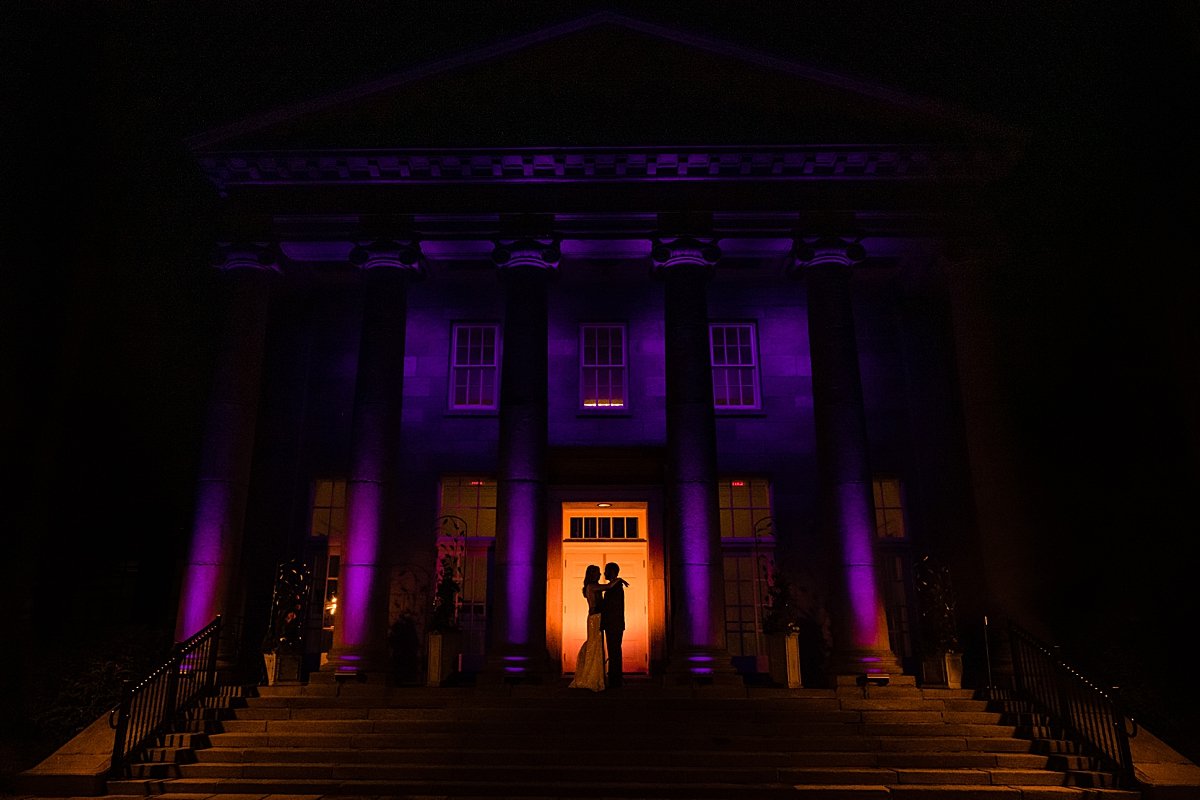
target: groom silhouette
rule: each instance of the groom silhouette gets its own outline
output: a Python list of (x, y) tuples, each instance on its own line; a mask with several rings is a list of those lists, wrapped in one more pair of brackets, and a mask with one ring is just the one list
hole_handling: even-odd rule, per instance
[(606, 590), (601, 611), (601, 626), (607, 647), (608, 667), (607, 684), (608, 688), (619, 688), (622, 684), (622, 641), (625, 624), (624, 607), (625, 609), (624, 582), (618, 581), (619, 565), (613, 561), (604, 566), (604, 576), (610, 587)]

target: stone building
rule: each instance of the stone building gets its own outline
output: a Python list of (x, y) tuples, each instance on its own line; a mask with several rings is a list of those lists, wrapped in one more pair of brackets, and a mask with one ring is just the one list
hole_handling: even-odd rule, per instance
[(189, 145), (221, 200), (221, 241), (214, 242), (227, 315), (212, 397), (176, 633), (182, 639), (221, 614), (244, 652), (261, 640), (277, 564), (303, 560), (316, 588), (308, 612), (308, 673), (382, 676), (393, 669), (398, 631), (423, 653), (437, 581), (447, 567), (459, 583), (454, 609), (463, 632), (461, 670), (484, 679), (546, 680), (570, 671), (585, 628), (579, 587), (585, 565), (617, 561), (630, 582), (624, 670), (676, 680), (726, 680), (766, 671), (769, 587), (791, 585), (807, 682), (871, 673), (920, 675), (922, 640), (913, 566), (928, 554), (951, 566), (964, 640), (981, 613), (1020, 614), (1028, 602), (1013, 569), (1022, 556), (1005, 530), (988, 409), (987, 347), (973, 290), (979, 273), (1002, 268), (1009, 248), (988, 210), (993, 190), (1021, 156), (1021, 133), (993, 120), (722, 42), (603, 12), (200, 134)]

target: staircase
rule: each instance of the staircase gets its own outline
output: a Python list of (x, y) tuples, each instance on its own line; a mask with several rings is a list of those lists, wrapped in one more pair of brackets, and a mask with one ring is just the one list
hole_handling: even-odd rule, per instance
[(978, 697), (970, 690), (920, 688), (909, 684), (829, 689), (674, 689), (633, 681), (621, 690), (595, 694), (553, 686), (492, 690), (469, 688), (390, 688), (332, 684), (225, 689), (189, 719), (185, 731), (168, 737), (123, 779), (108, 782), (109, 795), (192, 799), (216, 794), (414, 798), (692, 798), (839, 800), (1140, 800), (1141, 792), (1112, 788), (1115, 782), (1069, 743), (1057, 738), (1013, 699)]

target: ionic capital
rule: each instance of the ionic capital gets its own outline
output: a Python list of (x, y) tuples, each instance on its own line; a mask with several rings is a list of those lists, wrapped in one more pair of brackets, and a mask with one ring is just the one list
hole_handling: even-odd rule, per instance
[(398, 241), (390, 239), (377, 239), (369, 242), (356, 244), (349, 253), (348, 260), (365, 272), (376, 270), (399, 270), (418, 275), (422, 272), (421, 251), (418, 241)]
[(697, 270), (706, 275), (710, 273), (720, 259), (722, 254), (714, 239), (700, 239), (692, 237), (680, 237), (671, 239), (655, 239), (651, 251), (651, 257), (656, 274), (679, 269)]
[(213, 266), (223, 272), (231, 272), (237, 270), (250, 270), (280, 273), (277, 249), (269, 242), (224, 242), (218, 244), (212, 255)]
[(558, 242), (552, 239), (525, 238), (513, 240), (497, 241), (492, 253), (492, 262), (505, 271), (522, 268), (551, 271), (556, 269), (561, 258), (561, 252)]
[(792, 259), (787, 272), (794, 277), (798, 277), (807, 269), (824, 266), (838, 266), (847, 267), (866, 259), (866, 250), (858, 239), (847, 239), (837, 236), (804, 237), (795, 241), (791, 255)]

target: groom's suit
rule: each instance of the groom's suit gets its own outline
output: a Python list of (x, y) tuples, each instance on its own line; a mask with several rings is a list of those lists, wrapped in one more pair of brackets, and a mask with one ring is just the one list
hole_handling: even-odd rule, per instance
[(603, 631), (607, 648), (608, 664), (607, 686), (611, 688), (620, 687), (622, 683), (622, 640), (625, 627), (625, 608), (624, 585), (619, 583), (606, 590), (601, 610), (601, 627)]

